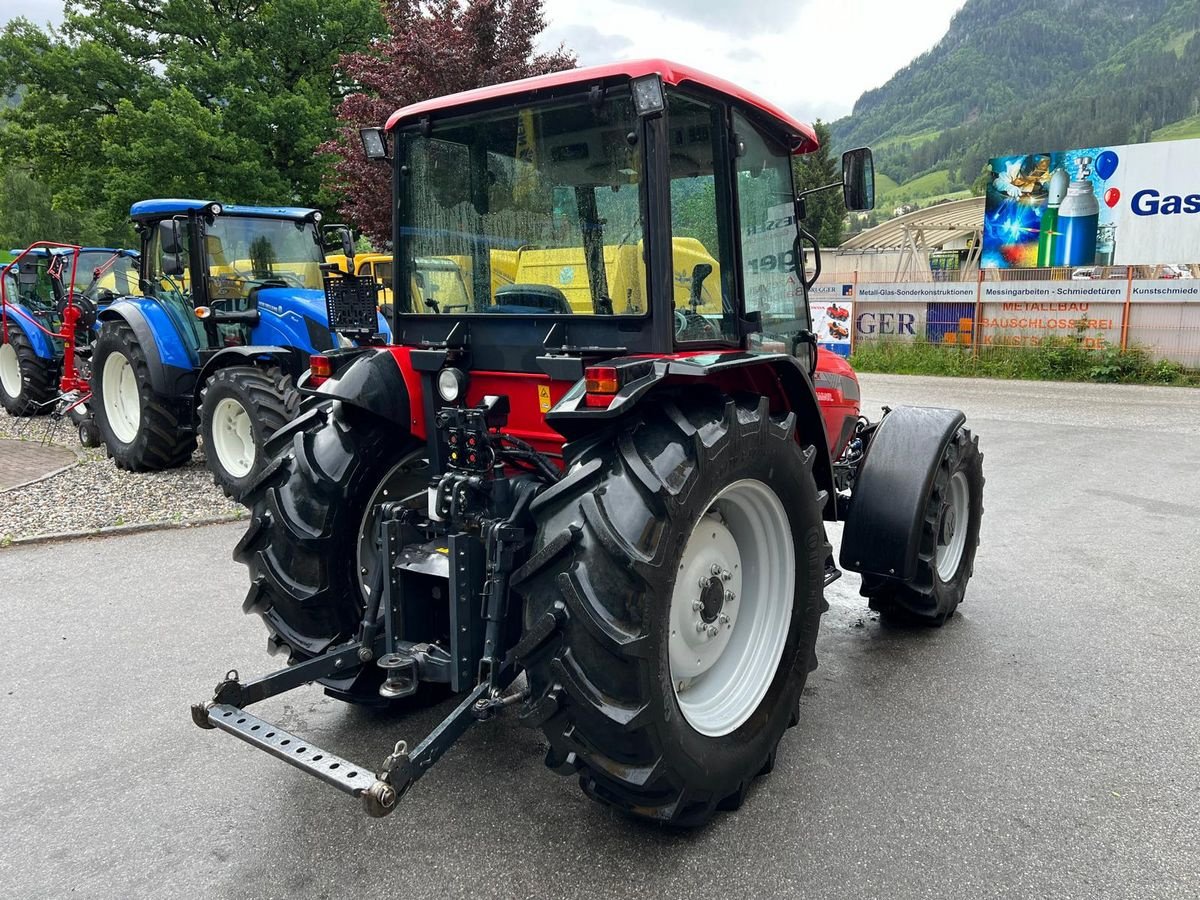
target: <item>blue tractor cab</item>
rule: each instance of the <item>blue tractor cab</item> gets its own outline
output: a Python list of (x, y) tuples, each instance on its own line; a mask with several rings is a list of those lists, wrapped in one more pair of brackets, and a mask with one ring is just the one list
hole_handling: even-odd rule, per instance
[[(64, 313), (69, 297), (80, 312), (74, 333), (76, 374), (85, 381), (90, 375), (90, 350), (96, 336), (96, 315), (117, 296), (137, 290), (139, 253), (135, 250), (107, 247), (84, 247), (78, 250), (66, 247), (38, 247), (10, 251), (20, 259), (0, 267), (4, 296), (0, 311), (3, 322), (3, 341), (0, 345), (0, 404), (13, 416), (32, 416), (54, 411), (60, 399), (59, 383), (63, 373), (64, 342), (53, 335), (62, 333)], [(76, 397), (69, 406), (71, 419), (80, 427), (80, 437), (86, 446), (96, 446), (97, 435), (90, 424), (86, 401)]]
[[(133, 204), (130, 217), (141, 237), (140, 295), (120, 297), (99, 313), (101, 331), (96, 348), (92, 383), (97, 423), (109, 452), (119, 467), (141, 471), (179, 466), (191, 458), (199, 434), (203, 437), (206, 461), (217, 484), (235, 499), (257, 478), (262, 444), (297, 413), (300, 397), (294, 382), (308, 368), (310, 356), (351, 343), (330, 329), (323, 285), (324, 249), (318, 209), (225, 205), (211, 200), (156, 199)], [(383, 341), (391, 335), (381, 315), (377, 332), (365, 338)]]

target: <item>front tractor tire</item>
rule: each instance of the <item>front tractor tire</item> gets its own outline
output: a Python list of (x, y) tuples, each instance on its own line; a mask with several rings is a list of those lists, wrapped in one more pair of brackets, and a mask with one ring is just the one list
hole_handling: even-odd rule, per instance
[[(423, 494), (429, 476), (419, 443), (382, 420), (335, 400), (312, 407), (279, 430), (264, 448), (265, 470), (242, 501), (251, 509), (250, 523), (233, 556), (248, 567), (251, 584), (242, 607), (245, 613), (259, 615), (268, 629), (268, 651), (286, 653), (290, 663), (309, 659), (354, 636), (363, 615), (367, 592), (382, 589), (382, 562), (374, 540), (379, 504)], [(372, 705), (383, 703), (378, 693), (383, 671), (372, 664), (321, 683), (338, 699)], [(410, 700), (440, 699), (445, 695), (424, 684)]]
[(869, 607), (892, 621), (941, 626), (953, 615), (963, 598), (974, 567), (983, 510), (983, 457), (978, 448), (978, 437), (973, 437), (967, 427), (960, 427), (943, 452), (935, 473), (920, 525), (921, 531), (915, 576), (909, 581), (864, 574), (860, 593), (869, 599)]
[(242, 501), (262, 470), (265, 461), (264, 446), (273, 435), (296, 416), (300, 405), (300, 394), (291, 377), (277, 367), (231, 366), (219, 370), (210, 377), (201, 392), (200, 420), (205, 459), (216, 485), (231, 499)]
[(531, 558), (515, 577), (525, 601), (524, 635), (514, 652), (529, 676), (530, 698), (522, 714), (527, 724), (540, 726), (550, 744), (546, 764), (565, 775), (577, 771), (585, 794), (637, 816), (683, 827), (702, 825), (718, 810), (739, 807), (753, 779), (773, 768), (778, 743), (787, 727), (797, 722), (800, 693), (816, 662), (814, 648), (822, 611), (824, 563), (830, 552), (822, 521), (823, 496), (813, 478), (816, 449), (797, 442), (795, 415), (771, 415), (765, 398), (731, 399), (715, 393), (708, 397), (651, 402), (613, 438), (596, 442), (574, 461), (564, 479), (535, 500), (534, 513), (541, 524)]
[(50, 360), (37, 356), (27, 336), (10, 321), (8, 331), (8, 341), (0, 344), (0, 403), (10, 415), (20, 417), (41, 415), (51, 411), (52, 403), (58, 395), (59, 365), (55, 360)]
[(179, 467), (189, 461), (197, 445), (184, 404), (156, 393), (151, 383), (145, 352), (127, 322), (104, 322), (93, 350), (92, 383), (94, 421), (108, 453), (118, 468), (134, 471), (153, 471)]

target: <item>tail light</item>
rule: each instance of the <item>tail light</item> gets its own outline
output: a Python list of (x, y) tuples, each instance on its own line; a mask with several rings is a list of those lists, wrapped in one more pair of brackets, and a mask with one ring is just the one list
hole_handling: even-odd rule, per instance
[(318, 386), (327, 380), (332, 376), (332, 366), (331, 362), (326, 356), (315, 354), (310, 357), (310, 372), (309, 385), (313, 387)]

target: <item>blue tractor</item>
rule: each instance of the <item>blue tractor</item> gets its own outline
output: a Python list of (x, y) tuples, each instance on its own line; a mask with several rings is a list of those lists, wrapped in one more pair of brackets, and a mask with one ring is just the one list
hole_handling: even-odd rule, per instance
[[(119, 297), (99, 313), (100, 332), (93, 354), (92, 387), (95, 422), (115, 465), (135, 472), (176, 467), (190, 459), (200, 435), (215, 483), (234, 499), (240, 499), (255, 480), (262, 464), (261, 446), (297, 413), (301, 398), (294, 381), (308, 367), (311, 356), (351, 342), (330, 330), (323, 286), (324, 248), (320, 211), (308, 208), (227, 206), (208, 200), (162, 199), (135, 203), (130, 214), (142, 240), (140, 296)], [(344, 250), (350, 243), (348, 231), (342, 226), (330, 227)], [(378, 340), (390, 335), (380, 316)]]
[[(82, 385), (90, 375), (90, 349), (96, 335), (96, 314), (118, 296), (137, 290), (139, 252), (127, 249), (36, 245), (26, 251), (12, 250), (18, 260), (0, 268), (4, 284), (4, 302), (0, 309), (3, 338), (0, 342), (0, 404), (13, 416), (34, 416), (52, 412), (61, 407), (64, 352), (63, 328), (68, 297), (79, 311), (74, 330), (73, 376)], [(88, 415), (86, 397), (70, 396), (66, 406), (85, 446), (97, 446), (98, 437)]]

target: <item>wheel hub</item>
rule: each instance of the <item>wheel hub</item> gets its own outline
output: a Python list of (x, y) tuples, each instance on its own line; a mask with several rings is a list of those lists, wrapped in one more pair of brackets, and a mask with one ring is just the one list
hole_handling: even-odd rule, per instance
[(943, 582), (952, 580), (956, 575), (964, 553), (968, 528), (965, 527), (969, 517), (970, 488), (964, 473), (960, 471), (952, 475), (943, 503), (938, 530), (935, 565), (938, 576)]
[(213, 412), (212, 432), (214, 451), (221, 466), (234, 478), (243, 478), (252, 471), (257, 453), (250, 417), (244, 406), (232, 396), (220, 400)]
[(705, 623), (712, 623), (717, 621), (722, 612), (725, 602), (725, 582), (718, 576), (711, 576), (701, 581), (699, 600), (701, 607), (699, 611), (701, 620)]
[(123, 443), (130, 444), (136, 439), (140, 425), (141, 410), (139, 389), (135, 371), (124, 353), (114, 352), (105, 361), (102, 376), (104, 406), (109, 425), (117, 439)]
[(753, 713), (773, 680), (787, 635), (795, 583), (793, 540), (787, 515), (777, 495), (761, 481), (742, 480), (725, 487), (696, 524), (680, 558), (670, 609), (668, 644), (670, 671), (680, 711), (691, 726), (704, 735), (719, 736), (733, 731)]
[(11, 397), (15, 398), (20, 396), (22, 389), (22, 379), (19, 359), (15, 349), (11, 343), (0, 344), (0, 381), (3, 385), (5, 392)]

